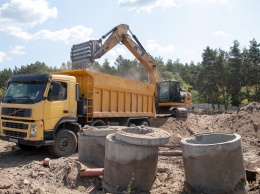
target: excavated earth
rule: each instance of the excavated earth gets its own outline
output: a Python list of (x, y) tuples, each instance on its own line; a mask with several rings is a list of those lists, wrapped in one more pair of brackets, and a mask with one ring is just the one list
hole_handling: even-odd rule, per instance
[[(197, 110), (188, 113), (188, 119), (178, 118), (160, 117), (151, 120), (151, 126), (161, 128), (171, 134), (170, 138), (170, 142), (163, 147), (160, 147), (157, 174), (155, 181), (150, 192), (152, 194), (160, 193), (165, 194), (169, 193), (184, 194), (183, 187), (185, 178), (182, 158), (181, 153), (181, 146), (180, 142), (181, 138), (193, 135), (198, 133), (221, 132), (232, 132), (240, 134), (242, 138), (242, 144), (245, 168), (254, 172), (259, 171), (260, 165), (260, 103), (250, 103), (241, 108), (238, 112), (228, 113), (205, 112)], [(102, 187), (102, 176), (98, 177), (79, 177), (79, 169), (87, 167), (92, 168), (96, 166), (88, 164), (83, 164), (78, 161), (77, 153), (68, 157), (58, 158), (53, 158), (44, 147), (33, 151), (24, 151), (17, 147), (14, 143), (6, 142), (0, 140), (0, 194), (19, 193), (43, 194), (56, 193), (66, 194), (87, 193), (106, 193)], [(246, 183), (250, 194), (259, 194), (260, 175), (256, 173), (256, 180), (251, 180)], [(43, 166), (43, 160), (47, 157), (51, 159), (49, 167)]]

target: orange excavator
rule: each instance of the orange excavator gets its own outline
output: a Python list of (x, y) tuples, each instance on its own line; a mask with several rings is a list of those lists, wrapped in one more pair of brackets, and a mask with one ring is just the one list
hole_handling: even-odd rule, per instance
[[(155, 85), (155, 105), (157, 114), (170, 114), (176, 117), (187, 117), (187, 109), (184, 107), (192, 106), (192, 97), (190, 93), (182, 89), (180, 85), (179, 81), (173, 80), (161, 80), (160, 73), (154, 61), (152, 56), (148, 54), (138, 39), (131, 31), (128, 25), (124, 24), (120, 24), (112, 29), (104, 35), (98, 40), (92, 40), (78, 44), (72, 45), (71, 53), (72, 69), (84, 69), (92, 67), (95, 60), (96, 59), (100, 58), (113, 48), (118, 44), (121, 43), (126, 46), (129, 51), (134, 55), (145, 68), (148, 73), (150, 82)], [(103, 44), (102, 39), (106, 39)]]

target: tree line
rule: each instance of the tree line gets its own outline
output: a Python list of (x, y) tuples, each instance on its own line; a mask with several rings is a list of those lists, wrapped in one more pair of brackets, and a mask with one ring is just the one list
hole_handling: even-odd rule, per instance
[[(189, 64), (182, 64), (179, 59), (173, 61), (169, 59), (165, 63), (162, 57), (155, 57), (154, 61), (160, 72), (162, 79), (167, 80), (172, 79), (179, 80), (183, 88), (191, 91), (194, 103), (200, 103), (205, 102), (215, 104), (230, 104), (237, 106), (242, 103), (254, 101), (260, 102), (260, 44), (254, 39), (248, 42), (250, 46), (241, 48), (240, 44), (236, 39), (233, 43), (228, 52), (221, 49), (213, 49), (208, 46), (203, 50), (202, 57), (202, 61), (196, 64), (192, 62)], [(135, 59), (131, 60), (127, 59), (120, 55), (112, 65), (106, 58), (102, 65), (95, 61), (92, 68), (92, 70), (104, 73), (144, 82), (149, 82), (149, 77), (144, 67)], [(60, 67), (49, 67), (43, 62), (38, 62), (38, 61), (29, 65), (14, 68), (14, 69), (7, 68), (1, 71), (0, 72), (0, 98), (2, 98), (7, 85), (8, 78), (13, 75), (39, 73), (45, 73), (57, 71), (67, 70), (71, 69), (71, 62), (62, 63)]]
[(230, 102), (232, 105), (236, 106), (243, 103), (254, 101), (260, 102), (260, 48), (259, 50), (260, 45), (254, 38), (250, 43), (248, 48), (245, 47), (241, 49), (239, 43), (236, 39), (228, 52), (221, 49), (214, 49), (207, 47), (202, 54), (202, 61), (200, 65), (198, 65), (199, 69), (196, 80), (198, 81), (193, 85), (199, 93), (203, 100), (207, 100), (212, 103), (221, 103), (226, 105)]

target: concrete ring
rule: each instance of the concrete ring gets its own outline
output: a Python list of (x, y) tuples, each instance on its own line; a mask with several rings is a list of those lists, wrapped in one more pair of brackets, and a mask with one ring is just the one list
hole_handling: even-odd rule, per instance
[(165, 131), (161, 129), (143, 126), (135, 126), (137, 127), (132, 127), (124, 128), (117, 132), (116, 133), (115, 135), (116, 139), (122, 142), (135, 145), (146, 146), (160, 146), (168, 143), (169, 141), (170, 134)]

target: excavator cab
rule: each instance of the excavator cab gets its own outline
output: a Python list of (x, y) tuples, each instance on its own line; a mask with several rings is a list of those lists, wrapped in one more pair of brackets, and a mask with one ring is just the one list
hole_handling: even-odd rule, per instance
[(179, 102), (179, 103), (183, 102), (183, 98), (181, 94), (182, 88), (181, 90), (179, 81), (173, 80), (170, 80), (166, 81), (162, 81), (158, 83), (158, 101), (159, 103), (172, 102)]
[(188, 93), (180, 87), (180, 85), (179, 81), (173, 80), (168, 80), (166, 81), (161, 81), (157, 83), (158, 96), (156, 99), (156, 108), (157, 114), (170, 114), (174, 117), (178, 117), (187, 118), (187, 109), (182, 107), (191, 105), (192, 102), (190, 93)]

